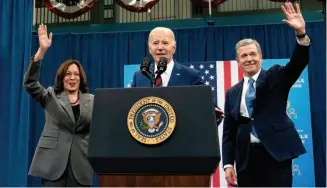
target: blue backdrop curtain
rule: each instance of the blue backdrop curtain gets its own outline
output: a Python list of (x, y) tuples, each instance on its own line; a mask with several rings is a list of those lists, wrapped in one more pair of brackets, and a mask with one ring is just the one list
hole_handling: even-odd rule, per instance
[[(126, 32), (120, 33), (64, 34), (54, 35), (53, 44), (46, 55), (42, 64), (40, 82), (45, 86), (53, 85), (56, 71), (62, 61), (71, 58), (80, 60), (86, 72), (92, 94), (96, 88), (116, 88), (123, 87), (123, 65), (130, 64), (139, 64), (144, 56), (148, 56), (147, 39), (149, 32)], [(294, 32), (287, 26), (283, 24), (272, 25), (232, 27), (211, 27), (174, 30), (177, 42), (177, 50), (174, 58), (180, 62), (191, 62), (225, 60), (235, 59), (235, 52), (234, 47), (238, 40), (247, 37), (257, 38), (262, 47), (263, 54), (265, 59), (289, 58), (295, 46)], [(0, 146), (11, 152), (2, 160), (7, 161), (19, 160), (24, 169), (15, 169), (9, 170), (15, 164), (7, 165), (5, 170), (0, 169), (1, 175), (6, 176), (4, 185), (18, 185), (38, 186), (40, 182), (37, 178), (28, 177), (28, 184), (22, 176), (26, 174), (44, 123), (44, 112), (36, 102), (31, 99), (26, 104), (27, 93), (22, 91), (22, 75), (26, 69), (22, 70), (6, 64), (3, 70), (1, 66), (0, 75), (5, 74), (2, 78), (18, 79), (16, 83), (11, 79), (7, 85), (13, 84), (19, 93), (14, 95), (9, 86), (6, 87), (6, 95), (11, 95), (10, 100), (2, 99), (4, 104), (11, 105), (10, 112), (7, 112), (8, 108), (2, 110), (12, 121), (7, 120), (5, 124), (7, 132), (12, 132), (9, 137), (6, 132), (1, 134), (5, 134)], [(321, 22), (307, 23), (307, 32), (311, 37), (313, 42), (309, 67), (311, 106), (315, 160), (316, 186), (325, 186), (326, 132), (325, 128), (326, 124), (325, 116), (326, 112), (326, 71), (325, 25), (322, 21)], [(38, 45), (37, 36), (32, 36), (32, 55), (36, 52)], [(8, 172), (23, 172), (20, 179), (9, 178)], [(11, 151), (7, 145), (11, 137), (17, 140), (11, 140), (15, 145), (11, 144), (10, 147), (17, 147)], [(26, 68), (26, 60), (18, 63), (22, 67)], [(19, 151), (22, 157), (13, 156)], [(19, 52), (26, 48), (20, 47)], [(11, 62), (9, 56), (6, 62)], [(16, 120), (12, 114), (17, 114)], [(18, 112), (9, 113), (13, 110)]]
[[(0, 133), (0, 186), (27, 186), (27, 178), (26, 174), (30, 158), (29, 157), (31, 150), (28, 143), (31, 136), (29, 129), (31, 124), (29, 124), (30, 112), (29, 108), (30, 102), (27, 94), (22, 87), (23, 72), (27, 66), (30, 56), (31, 35), (32, 27), (32, 20), (33, 0), (1, 0), (0, 7), (0, 76), (1, 83), (0, 90), (0, 124), (1, 128)], [(31, 135), (34, 137), (34, 133)]]

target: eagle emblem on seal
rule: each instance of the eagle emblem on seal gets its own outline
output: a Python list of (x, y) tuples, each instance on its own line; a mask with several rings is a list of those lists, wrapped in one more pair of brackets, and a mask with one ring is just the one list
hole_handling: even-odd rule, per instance
[(162, 120), (160, 123), (161, 113), (161, 112), (153, 108), (151, 108), (142, 113), (143, 119), (143, 121), (141, 123), (141, 127), (146, 130), (150, 133), (158, 132), (160, 127), (161, 127), (163, 123)]

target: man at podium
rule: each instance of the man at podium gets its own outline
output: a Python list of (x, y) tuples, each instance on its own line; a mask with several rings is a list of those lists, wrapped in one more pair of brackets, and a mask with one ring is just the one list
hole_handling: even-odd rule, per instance
[[(174, 34), (172, 30), (168, 28), (162, 27), (156, 27), (150, 32), (149, 37), (148, 43), (149, 51), (155, 62), (155, 65), (151, 64), (147, 59), (143, 60), (140, 70), (134, 73), (132, 82), (130, 87), (157, 87), (176, 86), (199, 85), (205, 85), (200, 75), (200, 72), (196, 70), (183, 65), (178, 63), (177, 61), (173, 59), (173, 55), (176, 50), (176, 43)], [(215, 103), (215, 108), (217, 119), (217, 126), (221, 123), (223, 117), (223, 112)], [(147, 75), (152, 73), (153, 78)]]
[[(148, 47), (155, 62), (153, 66), (148, 58), (144, 58), (139, 71), (135, 72), (130, 88), (105, 88), (96, 90), (95, 95), (92, 120), (92, 126), (90, 135), (88, 157), (94, 171), (100, 175), (99, 180), (101, 186), (106, 187), (122, 186), (129, 187), (210, 187), (210, 175), (215, 172), (219, 164), (220, 158), (220, 151), (217, 127), (222, 119), (224, 113), (213, 103), (211, 87), (205, 85), (198, 71), (180, 64), (173, 59), (176, 48), (176, 42), (173, 32), (167, 28), (159, 27), (150, 31)], [(212, 109), (216, 107), (216, 114)]]

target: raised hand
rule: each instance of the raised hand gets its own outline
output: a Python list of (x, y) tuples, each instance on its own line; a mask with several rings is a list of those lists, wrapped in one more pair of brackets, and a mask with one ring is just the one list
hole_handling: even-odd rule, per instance
[(48, 26), (41, 24), (40, 26), (39, 24), (38, 32), (39, 44), (41, 49), (45, 51), (51, 46), (52, 40), (52, 31), (49, 36), (48, 38), (47, 27)]
[(291, 28), (293, 28), (297, 35), (304, 34), (305, 32), (305, 22), (301, 13), (301, 11), (298, 3), (295, 3), (296, 8), (296, 12), (291, 2), (286, 2), (284, 6), (281, 7), (284, 14), (286, 18), (282, 20), (283, 22), (288, 24)]
[(34, 57), (34, 61), (41, 61), (43, 58), (48, 49), (51, 45), (52, 41), (52, 31), (50, 34), (48, 38), (47, 27), (47, 26), (42, 24), (40, 25), (39, 25), (38, 29), (39, 47), (38, 51), (37, 52)]

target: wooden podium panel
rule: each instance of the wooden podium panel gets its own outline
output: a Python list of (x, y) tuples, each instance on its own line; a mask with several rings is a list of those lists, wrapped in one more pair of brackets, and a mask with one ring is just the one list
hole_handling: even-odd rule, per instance
[(193, 176), (160, 176), (150, 175), (146, 176), (124, 175), (100, 175), (99, 178), (99, 186), (102, 187), (210, 187), (210, 177), (209, 175)]

